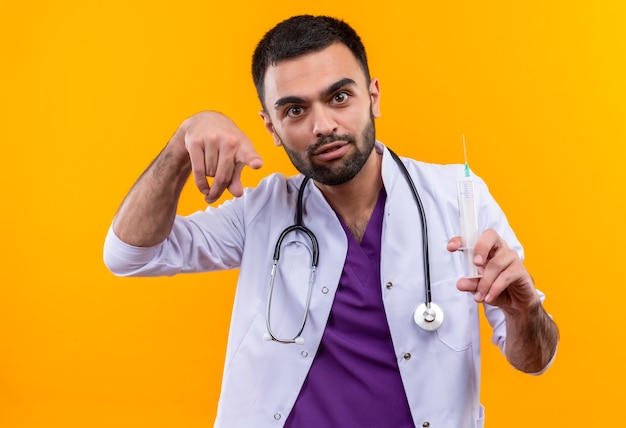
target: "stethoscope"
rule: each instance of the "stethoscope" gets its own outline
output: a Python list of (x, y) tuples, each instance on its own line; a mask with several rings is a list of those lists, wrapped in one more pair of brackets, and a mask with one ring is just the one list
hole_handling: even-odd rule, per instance
[[(319, 257), (319, 247), (317, 239), (311, 230), (304, 226), (302, 218), (304, 190), (310, 178), (305, 176), (299, 188), (296, 211), (296, 223), (286, 228), (279, 236), (274, 249), (273, 262), (267, 303), (266, 322), (267, 331), (264, 335), (264, 340), (285, 343), (305, 344), (301, 335), (305, 327), (309, 310), (317, 265)], [(306, 302), (302, 319), (298, 331), (295, 336), (289, 339), (285, 338), (279, 338), (273, 331), (270, 322), (273, 291), (277, 267), (280, 256), (280, 251), (283, 241), (288, 234), (295, 231), (302, 231), (310, 240), (312, 248), (311, 268)], [(400, 159), (392, 150), (388, 148), (390, 154), (401, 170), (410, 187), (420, 214), (422, 232), (425, 300), (414, 311), (414, 322), (425, 331), (436, 331), (444, 321), (444, 315), (442, 309), (432, 301), (430, 277), (427, 227), (425, 213), (418, 191), (407, 169)]]

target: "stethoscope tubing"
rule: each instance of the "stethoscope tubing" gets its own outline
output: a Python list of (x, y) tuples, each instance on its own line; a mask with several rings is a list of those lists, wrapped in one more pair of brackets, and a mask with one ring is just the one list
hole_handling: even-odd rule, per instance
[[(267, 302), (266, 325), (267, 330), (264, 339), (281, 343), (292, 343), (303, 344), (304, 340), (301, 336), (306, 324), (310, 305), (316, 270), (319, 258), (319, 247), (317, 239), (313, 232), (303, 224), (303, 194), (310, 177), (305, 176), (300, 185), (298, 193), (295, 224), (286, 228), (279, 236), (275, 246), (268, 298)], [(307, 235), (312, 245), (311, 269), (306, 303), (303, 317), (296, 335), (290, 339), (279, 338), (272, 330), (270, 318), (275, 279), (277, 267), (280, 256), (280, 249), (285, 238), (290, 232), (300, 231)], [(414, 320), (419, 327), (427, 331), (434, 331), (440, 327), (444, 317), (441, 308), (432, 302), (428, 240), (428, 231), (424, 207), (415, 184), (406, 167), (400, 158), (391, 149), (387, 148), (394, 160), (401, 170), (410, 188), (419, 211), (422, 237), (425, 301), (417, 307), (414, 313)]]
[[(273, 258), (273, 263), (270, 278), (270, 284), (267, 304), (266, 323), (268, 339), (282, 343), (303, 343), (301, 336), (307, 321), (317, 265), (319, 260), (319, 247), (317, 239), (314, 233), (303, 224), (303, 215), (302, 211), (304, 190), (310, 178), (305, 176), (299, 188), (296, 215), (296, 223), (286, 228), (280, 235), (275, 246)], [(312, 245), (311, 264), (311, 270), (309, 278), (309, 283), (304, 314), (297, 334), (292, 339), (284, 339), (280, 338), (273, 332), (270, 319), (272, 299), (277, 267), (280, 256), (280, 250), (285, 237), (290, 233), (295, 231), (300, 231), (306, 234), (310, 240)]]
[(425, 210), (416, 186), (405, 165), (404, 164), (395, 152), (388, 148), (387, 148), (395, 162), (396, 162), (402, 171), (410, 187), (418, 208), (421, 219), (423, 259), (424, 277), (425, 285), (425, 303), (427, 308), (430, 308), (432, 301), (430, 274), (429, 252), (428, 239), (428, 231)]

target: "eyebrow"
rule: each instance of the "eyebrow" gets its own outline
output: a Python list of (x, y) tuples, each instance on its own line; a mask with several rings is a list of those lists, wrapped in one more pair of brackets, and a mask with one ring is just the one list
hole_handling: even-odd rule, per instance
[[(331, 95), (343, 87), (357, 84), (354, 80), (350, 78), (343, 78), (336, 82), (331, 85), (320, 93), (323, 99)], [(308, 101), (304, 98), (296, 96), (287, 96), (277, 100), (274, 104), (274, 108), (278, 109), (287, 104), (300, 104)]]

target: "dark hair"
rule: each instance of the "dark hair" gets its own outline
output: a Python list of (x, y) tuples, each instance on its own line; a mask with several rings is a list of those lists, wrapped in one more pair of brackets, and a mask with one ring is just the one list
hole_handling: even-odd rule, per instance
[(324, 16), (301, 15), (292, 17), (281, 22), (267, 32), (255, 49), (252, 62), (252, 75), (259, 99), (264, 109), (264, 78), (268, 67), (277, 64), (281, 61), (294, 58), (305, 54), (322, 50), (334, 43), (341, 43), (348, 47), (361, 66), (368, 82), (370, 78), (368, 65), (364, 46), (360, 38), (353, 28), (343, 21), (332, 17)]

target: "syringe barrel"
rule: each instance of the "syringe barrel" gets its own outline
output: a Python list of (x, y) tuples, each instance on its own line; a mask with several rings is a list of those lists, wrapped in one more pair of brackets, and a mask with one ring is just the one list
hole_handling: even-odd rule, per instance
[(476, 207), (474, 195), (474, 187), (472, 179), (461, 180), (457, 183), (459, 211), (460, 215), (461, 234), (464, 257), (465, 271), (467, 277), (479, 277), (477, 266), (473, 264), (474, 250), (478, 237), (478, 225)]

